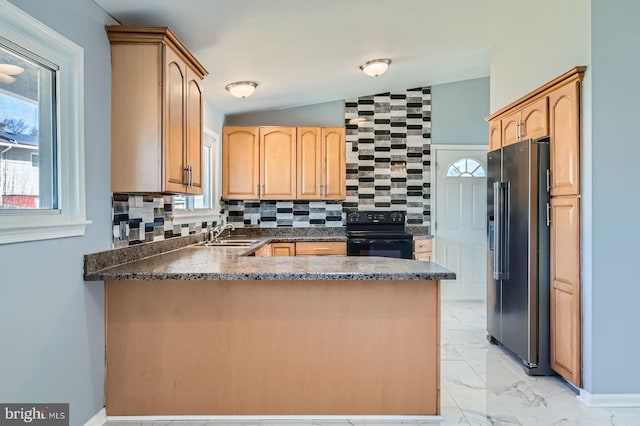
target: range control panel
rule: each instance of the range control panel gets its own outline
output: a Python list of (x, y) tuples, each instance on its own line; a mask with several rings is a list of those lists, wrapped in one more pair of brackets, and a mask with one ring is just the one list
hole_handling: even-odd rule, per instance
[(347, 224), (404, 224), (405, 222), (405, 213), (401, 211), (354, 211), (347, 214)]

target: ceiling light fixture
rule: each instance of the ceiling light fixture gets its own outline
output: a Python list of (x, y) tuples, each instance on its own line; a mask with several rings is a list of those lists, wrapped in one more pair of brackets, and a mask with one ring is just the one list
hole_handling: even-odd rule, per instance
[(373, 77), (377, 77), (385, 73), (389, 66), (391, 60), (387, 58), (380, 59), (376, 59), (368, 61), (360, 65), (360, 69), (366, 74)]
[(258, 85), (256, 82), (250, 81), (239, 81), (241, 82), (236, 82), (228, 84), (225, 88), (231, 95), (240, 98), (245, 98), (253, 94), (255, 90)]
[(0, 64), (0, 83), (11, 84), (17, 80), (11, 76), (21, 74), (24, 70), (24, 68), (15, 65), (9, 64)]

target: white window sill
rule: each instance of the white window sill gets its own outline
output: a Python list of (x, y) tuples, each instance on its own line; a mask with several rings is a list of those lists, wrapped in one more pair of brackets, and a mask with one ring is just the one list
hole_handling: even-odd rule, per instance
[(79, 236), (84, 235), (86, 226), (92, 223), (90, 221), (79, 221), (75, 222), (66, 222), (63, 224), (34, 224), (23, 227), (9, 226), (11, 227), (0, 227), (0, 244), (23, 242), (41, 240)]
[(212, 210), (203, 210), (187, 211), (178, 213), (174, 212), (172, 216), (172, 221), (174, 225), (179, 225), (196, 222), (219, 220), (221, 216), (220, 214), (215, 212)]

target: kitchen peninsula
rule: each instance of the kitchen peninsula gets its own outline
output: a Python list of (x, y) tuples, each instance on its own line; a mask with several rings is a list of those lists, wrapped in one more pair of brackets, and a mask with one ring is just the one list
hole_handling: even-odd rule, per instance
[(106, 406), (108, 416), (153, 415), (439, 415), (440, 385), (440, 280), (455, 279), (455, 274), (431, 262), (374, 257), (251, 257), (251, 253), (273, 240), (264, 239), (250, 248), (191, 245), (121, 265), (95, 269), (85, 257), (85, 280), (105, 280), (107, 363)]

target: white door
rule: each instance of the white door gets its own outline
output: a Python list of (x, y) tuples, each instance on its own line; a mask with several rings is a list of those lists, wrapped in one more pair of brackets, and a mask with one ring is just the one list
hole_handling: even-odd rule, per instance
[(457, 280), (447, 280), (442, 282), (442, 300), (485, 300), (486, 296), (486, 178), (486, 150), (448, 149), (436, 149), (436, 181), (435, 218), (436, 263), (454, 271), (457, 275)]

